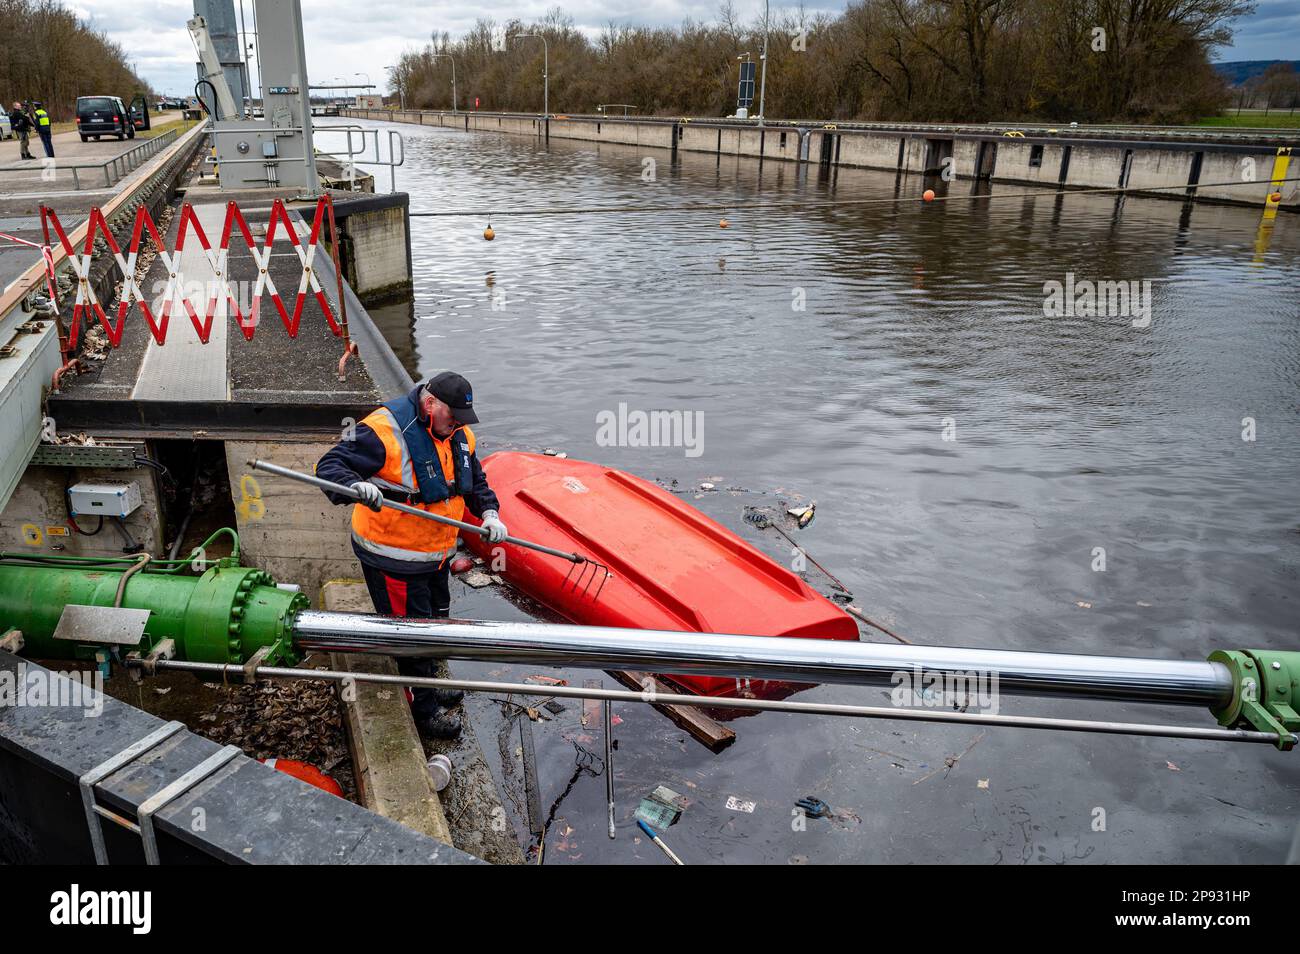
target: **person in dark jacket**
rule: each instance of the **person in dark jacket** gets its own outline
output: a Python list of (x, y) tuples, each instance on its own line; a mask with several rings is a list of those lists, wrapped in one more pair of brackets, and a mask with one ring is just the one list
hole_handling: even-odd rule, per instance
[(20, 158), (24, 160), (30, 160), (36, 158), (30, 153), (29, 142), (29, 137), (34, 125), (23, 109), (21, 103), (15, 101), (9, 117), (13, 132), (20, 142), (21, 153)]
[[(443, 372), (370, 413), (316, 464), (316, 476), (351, 488), (361, 500), (326, 491), (326, 495), (334, 504), (352, 504), (351, 540), (377, 612), (408, 618), (446, 618), (449, 614), (449, 563), (455, 551), (459, 529), (381, 506), (385, 498), (460, 521), (466, 510), (481, 520), (489, 542), (499, 542), (508, 534), (498, 515), (498, 499), (491, 489), (476, 455), (476, 438), (469, 425), (477, 422), (469, 381), (454, 372)], [(438, 738), (456, 737), (461, 721), (447, 709), (461, 702), (461, 691), (415, 688), (411, 711), (421, 732)], [(406, 675), (433, 676), (438, 668), (435, 660), (399, 660), (399, 670)]]

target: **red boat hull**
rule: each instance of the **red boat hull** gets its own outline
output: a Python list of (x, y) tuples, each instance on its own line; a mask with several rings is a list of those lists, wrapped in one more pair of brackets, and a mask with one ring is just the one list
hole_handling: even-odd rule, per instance
[[(849, 640), (858, 640), (858, 626), (844, 611), (809, 587), (800, 577), (669, 492), (635, 476), (593, 463), (518, 452), (497, 452), (482, 462), (511, 535), (605, 562), (613, 574), (606, 581), (590, 580), (592, 570), (522, 547), (500, 544), (496, 569), (510, 584), (574, 623), (615, 627)], [(667, 678), (693, 692), (713, 696), (782, 697), (800, 686), (758, 679), (746, 685), (735, 679), (668, 673)], [(463, 535), (470, 550), (492, 563), (495, 549), (475, 534)]]

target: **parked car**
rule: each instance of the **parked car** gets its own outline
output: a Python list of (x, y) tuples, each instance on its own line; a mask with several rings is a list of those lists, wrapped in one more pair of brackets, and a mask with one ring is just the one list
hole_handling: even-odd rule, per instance
[(102, 135), (114, 135), (120, 140), (135, 137), (135, 128), (126, 106), (118, 96), (79, 96), (76, 106), (76, 121), (81, 140), (85, 142), (92, 137), (98, 141)]
[(12, 125), (7, 113), (0, 111), (0, 140), (7, 139), (13, 137)]

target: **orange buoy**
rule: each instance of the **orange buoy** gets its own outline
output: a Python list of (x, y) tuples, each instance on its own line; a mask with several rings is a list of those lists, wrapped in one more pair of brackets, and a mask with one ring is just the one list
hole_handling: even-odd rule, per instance
[(1276, 203), (1280, 202), (1282, 198), (1282, 194), (1279, 192), (1274, 192), (1269, 196), (1269, 200)]
[(483, 236), (484, 240), (488, 241), (492, 241), (495, 237), (495, 233), (490, 225), (483, 231)]
[(922, 198), (926, 202), (931, 202), (935, 199), (936, 195), (933, 190), (928, 189), (924, 191)]
[(274, 758), (258, 760), (275, 770), (297, 778), (304, 782), (336, 796), (341, 798), (345, 795), (340, 785), (331, 777), (322, 772), (314, 766), (298, 760)]
[(453, 574), (459, 574), (467, 571), (473, 567), (473, 560), (467, 557), (459, 556), (451, 560), (450, 569)]
[(724, 218), (720, 220), (719, 225), (720, 228), (725, 229), (729, 227), (729, 223), (727, 219)]

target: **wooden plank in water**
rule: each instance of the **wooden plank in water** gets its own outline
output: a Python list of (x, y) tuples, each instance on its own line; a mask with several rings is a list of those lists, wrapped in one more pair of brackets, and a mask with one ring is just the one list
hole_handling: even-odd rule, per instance
[[(672, 722), (714, 753), (718, 753), (735, 742), (736, 736), (735, 731), (719, 723), (695, 707), (672, 704), (653, 703), (653, 707), (669, 718)], [(656, 691), (668, 694), (680, 694), (682, 690), (677, 689), (645, 673), (633, 671), (608, 671), (610, 675), (629, 688), (641, 692), (645, 687), (647, 678), (652, 680)]]

